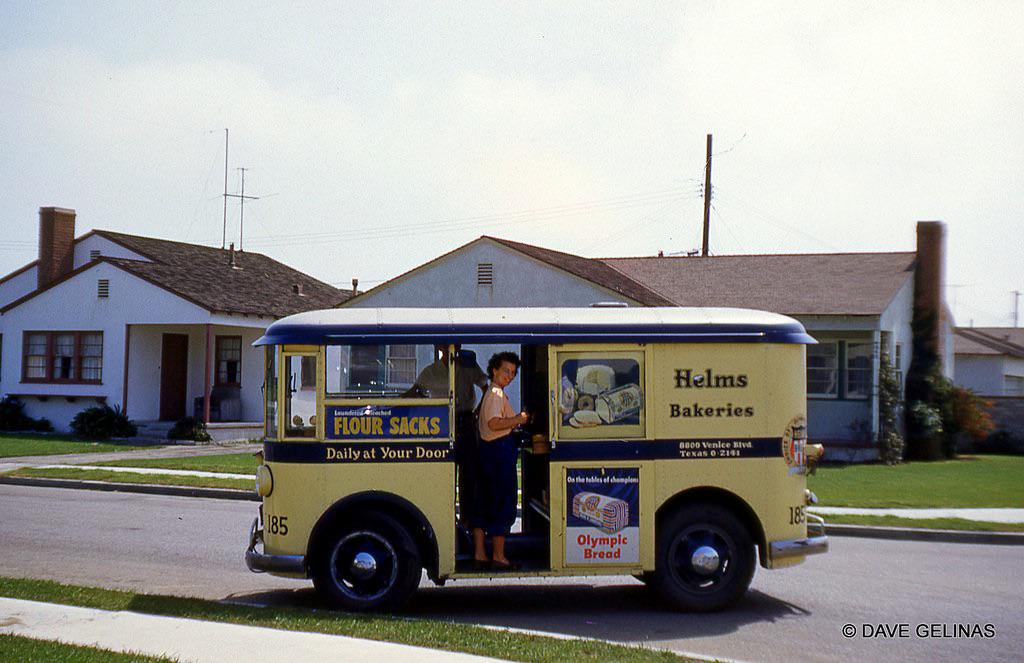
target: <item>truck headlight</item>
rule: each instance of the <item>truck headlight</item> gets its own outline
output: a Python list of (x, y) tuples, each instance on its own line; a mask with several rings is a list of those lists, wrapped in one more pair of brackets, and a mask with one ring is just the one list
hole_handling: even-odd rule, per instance
[(267, 497), (273, 492), (273, 476), (269, 466), (263, 464), (257, 467), (255, 478), (255, 487), (257, 494), (261, 497)]

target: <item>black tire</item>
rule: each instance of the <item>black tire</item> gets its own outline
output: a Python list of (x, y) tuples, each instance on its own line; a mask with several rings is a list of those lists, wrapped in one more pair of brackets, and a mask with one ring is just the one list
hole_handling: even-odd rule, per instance
[(422, 566), (419, 551), (412, 537), (404, 526), (386, 514), (370, 512), (344, 521), (328, 539), (314, 560), (313, 581), (318, 592), (333, 605), (347, 610), (364, 611), (397, 608), (407, 601), (419, 584)]
[(656, 566), (653, 585), (661, 597), (675, 608), (688, 611), (701, 612), (717, 611), (735, 604), (746, 592), (754, 575), (756, 556), (753, 540), (745, 525), (731, 510), (714, 504), (693, 504), (681, 508), (663, 520), (656, 536)]

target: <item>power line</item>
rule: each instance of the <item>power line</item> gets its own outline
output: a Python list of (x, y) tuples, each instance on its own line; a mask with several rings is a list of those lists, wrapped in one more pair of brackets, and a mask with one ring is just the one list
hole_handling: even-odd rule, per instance
[[(824, 241), (813, 235), (796, 227), (786, 223), (767, 213), (759, 210), (748, 203), (738, 196), (734, 195), (727, 195), (725, 199), (727, 203), (731, 200), (735, 202), (752, 214), (773, 225), (808, 238), (823, 246), (837, 252), (842, 252), (841, 248)], [(717, 198), (722, 199), (720, 190)]]
[(466, 230), (496, 225), (528, 224), (591, 213), (621, 211), (657, 204), (682, 200), (689, 196), (681, 193), (678, 188), (660, 192), (564, 205), (505, 213), (498, 213), (410, 224), (386, 226), (370, 230), (358, 229), (336, 232), (305, 234), (299, 237), (293, 235), (272, 235), (251, 239), (251, 243), (263, 245), (288, 246), (316, 241), (320, 243), (381, 239), (428, 234), (441, 231)]
[[(386, 226), (377, 230), (388, 230), (392, 228), (411, 229), (431, 227), (459, 223), (483, 221), (499, 221), (544, 214), (555, 214), (562, 212), (589, 211), (603, 207), (616, 207), (649, 201), (654, 202), (667, 196), (680, 195), (680, 189), (670, 189), (662, 191), (605, 199), (501, 213), (478, 215), (395, 226)], [(277, 235), (261, 236), (259, 240), (288, 239), (295, 235)], [(311, 238), (337, 236), (337, 232), (307, 234), (303, 237)], [(365, 231), (353, 231), (361, 236)]]

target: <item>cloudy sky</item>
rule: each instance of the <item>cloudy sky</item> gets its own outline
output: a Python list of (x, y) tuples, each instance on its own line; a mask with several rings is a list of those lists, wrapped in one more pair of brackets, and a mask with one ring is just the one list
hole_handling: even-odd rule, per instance
[[(188, 2), (51, 2), (0, 0), (0, 275), (35, 259), (40, 205), (76, 208), (79, 234), (98, 228), (221, 246), (225, 127), (230, 129), (229, 190), (238, 193), (240, 167), (246, 167), (246, 193), (261, 197), (245, 206), (244, 249), (258, 250), (335, 285), (370, 287), (486, 233), (593, 257), (685, 252), (700, 245), (705, 134), (714, 133), (711, 252), (719, 254), (913, 250), (916, 220), (942, 220), (948, 224), (947, 295), (960, 324), (1012, 325), (1013, 290), (1024, 290), (1021, 262), (1024, 208), (1024, 2), (672, 2), (668, 3)], [(228, 241), (239, 241), (239, 204), (228, 207)]]

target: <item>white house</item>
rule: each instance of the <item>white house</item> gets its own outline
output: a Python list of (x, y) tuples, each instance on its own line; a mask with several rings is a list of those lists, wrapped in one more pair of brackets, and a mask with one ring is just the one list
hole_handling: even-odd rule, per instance
[(910, 366), (913, 339), (911, 325), (915, 304), (934, 307), (939, 325), (938, 346), (945, 373), (951, 374), (953, 363), (950, 317), (940, 295), (945, 227), (935, 221), (918, 224), (918, 250), (914, 252), (675, 257), (663, 256), (591, 259), (527, 244), (484, 236), (346, 301), (345, 306), (374, 307), (409, 306), (585, 306), (614, 301), (630, 306), (724, 306), (760, 309), (786, 314), (798, 319), (820, 344), (808, 347), (808, 415), (811, 438), (832, 443), (868, 445), (878, 437), (879, 417), (877, 386), (883, 349), (901, 377)]
[(954, 381), (957, 385), (968, 388), (985, 399), (997, 431), (1005, 432), (1017, 439), (1024, 439), (1024, 329), (1013, 327), (971, 327), (955, 329), (955, 345), (956, 361)]
[(119, 406), (137, 422), (172, 421), (193, 413), (208, 422), (225, 422), (234, 437), (258, 437), (262, 428), (263, 354), (250, 345), (273, 320), (300, 311), (337, 306), (351, 295), (262, 255), (99, 230), (74, 238), (75, 210), (41, 207), (39, 258), (0, 280), (0, 393), (21, 399), (29, 416), (49, 418), (58, 430), (66, 430), (76, 412), (99, 403)]
[(1024, 328), (969, 327), (955, 329), (955, 348), (956, 360), (954, 380), (956, 384), (970, 389), (979, 395), (989, 397), (1024, 397)]

